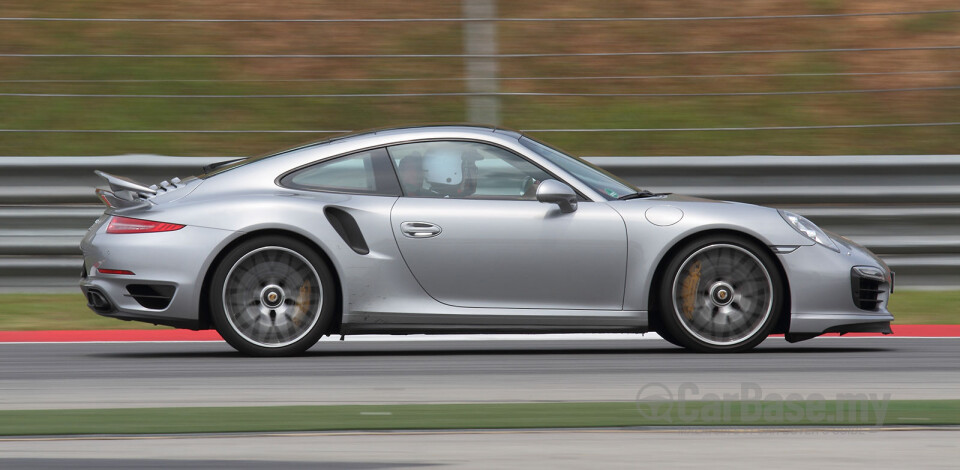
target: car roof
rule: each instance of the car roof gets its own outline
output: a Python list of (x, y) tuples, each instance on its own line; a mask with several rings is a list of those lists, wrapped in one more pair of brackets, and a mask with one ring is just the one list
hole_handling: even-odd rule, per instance
[[(406, 142), (454, 139), (459, 140), (481, 141), (514, 148), (523, 147), (517, 141), (524, 136), (521, 132), (489, 125), (455, 124), (433, 124), (373, 129), (355, 132), (287, 149), (278, 153), (268, 154), (236, 161), (203, 175), (207, 177), (252, 164), (266, 164), (268, 172), (284, 172), (365, 149), (396, 145)], [(599, 200), (603, 200), (604, 196), (584, 185), (574, 176), (562, 168), (531, 151), (527, 154), (539, 165), (544, 165), (561, 180), (571, 184), (570, 180), (579, 182), (572, 185), (576, 190), (590, 199), (594, 196)]]
[(431, 124), (427, 125), (413, 125), (378, 128), (357, 131), (310, 143), (295, 148), (299, 149), (337, 142), (343, 142), (371, 137), (376, 135), (383, 136), (401, 135), (409, 133), (414, 133), (434, 131), (460, 132), (486, 134), (499, 133), (518, 138), (523, 135), (520, 132), (513, 130), (490, 125), (466, 124)]
[(473, 134), (479, 136), (492, 136), (496, 134), (518, 139), (523, 135), (519, 132), (490, 125), (462, 124), (429, 124), (379, 128), (363, 130), (340, 135), (323, 140), (310, 142), (276, 151), (246, 158), (237, 159), (236, 164), (232, 165), (228, 162), (211, 171), (205, 171), (205, 175), (212, 176), (229, 170), (233, 168), (277, 157), (292, 156), (300, 151), (313, 149), (329, 145), (350, 144), (355, 141), (363, 145), (362, 141), (379, 137), (396, 138), (401, 141), (405, 134), (428, 134), (433, 132), (441, 134)]

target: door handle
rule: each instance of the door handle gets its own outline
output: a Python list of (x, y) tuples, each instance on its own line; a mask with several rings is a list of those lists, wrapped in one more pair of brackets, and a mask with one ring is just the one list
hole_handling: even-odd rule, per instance
[(413, 238), (427, 238), (434, 237), (440, 234), (442, 230), (440, 227), (434, 224), (426, 222), (403, 222), (401, 225), (401, 230), (406, 237)]

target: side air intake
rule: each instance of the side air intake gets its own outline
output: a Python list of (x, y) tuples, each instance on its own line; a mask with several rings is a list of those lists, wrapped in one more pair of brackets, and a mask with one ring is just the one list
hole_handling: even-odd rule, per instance
[(351, 249), (357, 253), (363, 255), (369, 254), (370, 251), (357, 223), (355, 219), (348, 213), (342, 209), (334, 207), (327, 207), (324, 212), (330, 224), (338, 234)]

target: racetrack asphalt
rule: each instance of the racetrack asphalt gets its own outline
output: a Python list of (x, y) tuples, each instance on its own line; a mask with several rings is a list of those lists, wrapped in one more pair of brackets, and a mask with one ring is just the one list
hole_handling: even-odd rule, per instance
[(739, 469), (754, 467), (807, 470), (812, 468), (855, 469), (955, 468), (960, 456), (960, 431), (956, 428), (926, 429), (836, 429), (800, 428), (781, 430), (738, 428), (734, 429), (668, 430), (638, 429), (466, 431), (419, 432), (362, 432), (149, 436), (141, 437), (0, 439), (0, 466), (7, 468), (71, 470), (149, 468), (243, 469), (266, 468), (287, 470), (337, 468), (352, 470), (409, 469), (479, 469), (502, 468), (544, 469), (644, 468)]
[(889, 399), (960, 399), (960, 338), (846, 338), (829, 337), (789, 345), (781, 338), (770, 338), (752, 352), (729, 355), (693, 354), (658, 339), (589, 340), (364, 342), (326, 338), (303, 356), (288, 358), (251, 358), (240, 355), (223, 342), (154, 343), (0, 344), (0, 409), (116, 408), (121, 407), (317, 405), (332, 404), (455, 403), (571, 401), (632, 401), (649, 385), (674, 394), (682, 384), (693, 384), (698, 392), (685, 398), (694, 400), (707, 393), (734, 395), (729, 399), (749, 399), (815, 393), (829, 400), (841, 393), (861, 393)]

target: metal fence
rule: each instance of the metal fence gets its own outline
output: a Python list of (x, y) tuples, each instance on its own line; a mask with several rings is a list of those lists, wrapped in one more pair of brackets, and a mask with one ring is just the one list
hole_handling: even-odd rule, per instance
[[(149, 128), (139, 109), (146, 102), (201, 103), (225, 118), (233, 111), (221, 103), (315, 100), (316, 106), (336, 106), (329, 103), (403, 103), (407, 100), (465, 102), (465, 122), (498, 124), (510, 105), (506, 98), (534, 98), (557, 110), (554, 98), (591, 97), (607, 103), (610, 98), (691, 103), (693, 98), (815, 97), (829, 95), (882, 95), (919, 94), (934, 103), (949, 102), (960, 87), (954, 78), (960, 71), (948, 65), (938, 70), (908, 69), (900, 58), (904, 52), (949, 54), (936, 63), (955, 64), (954, 55), (960, 47), (954, 34), (918, 35), (938, 31), (936, 24), (960, 14), (953, 3), (880, 12), (795, 5), (782, 14), (750, 7), (694, 10), (704, 16), (677, 16), (689, 8), (641, 8), (647, 16), (565, 16), (574, 12), (603, 12), (583, 2), (575, 8), (538, 8), (534, 17), (523, 15), (495, 0), (460, 0), (429, 10), (438, 16), (392, 17), (330, 16), (372, 13), (363, 9), (330, 10), (319, 7), (265, 17), (225, 6), (214, 10), (219, 17), (204, 17), (213, 11), (202, 8), (184, 12), (90, 8), (86, 17), (61, 17), (59, 10), (38, 6), (0, 17), (0, 25), (24, 33), (12, 37), (0, 52), (0, 63), (32, 64), (23, 74), (0, 74), (0, 102), (33, 103), (59, 117), (58, 103), (121, 103), (115, 116), (130, 116), (127, 128), (29, 127), (10, 122), (0, 132), (21, 139), (33, 133), (64, 139), (64, 134), (102, 134), (105, 139), (140, 134), (340, 133), (337, 129), (304, 129), (295, 124), (278, 128), (269, 119), (248, 129)], [(950, 113), (887, 113), (895, 122), (878, 121), (872, 107), (863, 107), (865, 113), (827, 112), (850, 118), (841, 122), (784, 120), (778, 125), (760, 125), (752, 119), (707, 120), (702, 127), (591, 129), (586, 122), (565, 124), (566, 129), (528, 129), (540, 132), (709, 132), (825, 130), (896, 128), (946, 132), (960, 124)], [(819, 48), (809, 48), (809, 41), (773, 41), (760, 45), (722, 40), (710, 45), (713, 32), (679, 50), (654, 41), (648, 50), (633, 33), (602, 38), (586, 31), (612, 30), (631, 24), (637, 30), (671, 23), (673, 37), (688, 37), (717, 23), (734, 23), (739, 30), (767, 38), (765, 27), (788, 32), (793, 25), (832, 25), (830, 30), (788, 35), (793, 40), (817, 33)], [(247, 29), (273, 24), (288, 34), (322, 34), (334, 36), (340, 31), (390, 38), (389, 47), (363, 42), (359, 48), (324, 43), (323, 51), (278, 47), (285, 35), (265, 43), (245, 41), (238, 50), (235, 36), (213, 36), (202, 48), (186, 47), (178, 41), (155, 41), (164, 34), (189, 35), (229, 30), (240, 36)], [(681, 74), (673, 65), (661, 70), (650, 62), (634, 62), (630, 65), (650, 74), (619, 73), (627, 68), (590, 65), (599, 58), (621, 61), (700, 57), (706, 63), (715, 58), (752, 56), (750, 69), (711, 66)], [(366, 67), (334, 67), (291, 75), (245, 74), (232, 66), (253, 60), (267, 69), (278, 63), (322, 63), (331, 60), (377, 65), (378, 74), (363, 71)], [(43, 28), (55, 26), (68, 38), (121, 35), (130, 39), (105, 45), (81, 40), (70, 50), (51, 48), (33, 40), (50, 34)], [(832, 71), (793, 69), (768, 57), (865, 57), (856, 63), (830, 62)], [(888, 42), (874, 35), (883, 18), (922, 23), (908, 41)], [(214, 61), (222, 73), (180, 76), (167, 74), (171, 64)], [(132, 70), (108, 68), (95, 78), (80, 72), (101, 63), (121, 64), (156, 73), (131, 74)], [(846, 78), (887, 75), (896, 86), (852, 85)], [(544, 26), (572, 32), (546, 46), (534, 41)], [(447, 36), (430, 43), (427, 28), (462, 28), (462, 40)], [(438, 65), (463, 63), (462, 75), (425, 73)], [(533, 62), (563, 58), (575, 67), (528, 67)], [(800, 78), (836, 78), (811, 83), (835, 83), (828, 86), (790, 84)], [(415, 114), (398, 116), (400, 122), (422, 121), (426, 117)], [(309, 92), (288, 84), (321, 84)], [(371, 120), (357, 128), (383, 126), (383, 120)], [(819, 59), (804, 59), (795, 65), (809, 68)], [(420, 106), (403, 106), (389, 112), (393, 114)], [(229, 85), (210, 89), (209, 85), (247, 84), (238, 89)], [(535, 76), (517, 72), (516, 62)], [(355, 68), (354, 76), (340, 75)], [(378, 73), (395, 69), (396, 75)]]
[[(960, 288), (960, 155), (925, 155), (917, 156), (755, 156), (719, 157), (596, 157), (588, 159), (642, 187), (656, 191), (679, 193), (788, 208), (808, 217), (825, 228), (847, 236), (877, 252), (897, 273), (900, 286), (914, 286)], [(173, 157), (134, 155), (109, 157), (0, 157), (0, 291), (35, 291), (68, 290), (75, 287), (81, 268), (78, 244), (88, 226), (102, 213), (93, 188), (104, 183), (92, 173), (95, 168), (126, 176), (148, 183), (198, 173), (201, 166), (227, 158)]]

